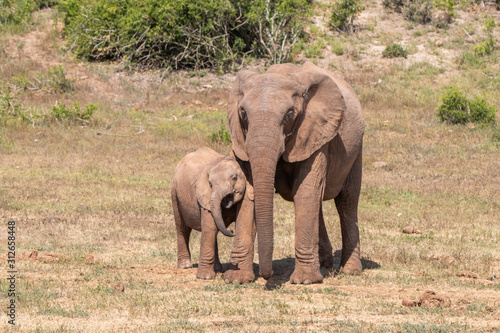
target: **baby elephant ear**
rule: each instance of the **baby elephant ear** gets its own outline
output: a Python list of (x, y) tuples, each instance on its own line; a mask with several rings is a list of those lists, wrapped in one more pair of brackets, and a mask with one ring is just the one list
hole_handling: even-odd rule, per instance
[(248, 156), (246, 152), (245, 145), (245, 137), (242, 129), (239, 115), (238, 111), (240, 102), (242, 95), (240, 88), (241, 84), (249, 77), (256, 74), (255, 73), (247, 70), (244, 70), (239, 72), (229, 94), (228, 109), (228, 115), (229, 131), (232, 143), (232, 149), (237, 157), (242, 160), (248, 161)]
[(209, 211), (211, 210), (210, 205), (211, 188), (210, 185), (208, 177), (208, 173), (204, 172), (198, 177), (196, 181), (195, 186), (196, 199), (201, 207)]
[(325, 144), (333, 139), (337, 134), (343, 118), (346, 107), (343, 96), (339, 88), (333, 79), (327, 74), (317, 71), (308, 71), (310, 70), (292, 74), (297, 80), (302, 88), (303, 102), (303, 114), (296, 127), (293, 134), (286, 144), (283, 156), (284, 160), (288, 162), (298, 162), (306, 159)]

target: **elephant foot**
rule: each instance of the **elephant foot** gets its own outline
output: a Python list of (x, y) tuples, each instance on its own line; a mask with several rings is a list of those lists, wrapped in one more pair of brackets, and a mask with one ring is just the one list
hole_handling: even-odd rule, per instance
[(228, 270), (225, 272), (223, 276), (226, 283), (242, 284), (251, 282), (255, 280), (255, 274), (254, 274), (252, 269), (248, 270), (249, 269), (238, 268), (238, 265), (230, 264), (229, 265)]
[(293, 284), (308, 284), (321, 283), (323, 280), (323, 276), (320, 271), (319, 268), (311, 266), (300, 265), (296, 265), (295, 269), (290, 278), (290, 282)]
[(180, 259), (177, 264), (177, 268), (185, 269), (188, 268), (192, 268), (192, 263), (190, 259)]
[(345, 264), (341, 265), (342, 267), (342, 272), (349, 275), (357, 275), (361, 274), (362, 270), (362, 265), (361, 261), (359, 257), (352, 257), (347, 260), (346, 260)]
[(216, 273), (213, 266), (199, 266), (197, 272), (196, 276), (198, 279), (202, 279), (209, 280), (214, 279), (216, 275)]
[(334, 259), (333, 255), (330, 253), (329, 255), (321, 256), (320, 254), (320, 267), (324, 268), (329, 269), (333, 267)]

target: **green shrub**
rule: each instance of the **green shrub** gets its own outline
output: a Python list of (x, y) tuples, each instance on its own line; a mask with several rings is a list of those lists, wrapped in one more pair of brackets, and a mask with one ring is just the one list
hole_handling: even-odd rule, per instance
[(400, 57), (407, 58), (408, 51), (400, 45), (395, 43), (392, 44), (387, 46), (382, 53), (383, 57), (388, 58), (395, 58)]
[(92, 116), (97, 107), (95, 104), (91, 104), (87, 105), (84, 109), (77, 103), (73, 103), (69, 108), (62, 104), (57, 104), (52, 108), (51, 115), (59, 121), (64, 121), (72, 123), (88, 123), (92, 120)]
[(9, 90), (0, 95), (0, 118), (5, 118), (18, 119), (26, 121), (32, 120), (27, 114), (22, 107), (20, 102), (17, 100), (15, 95)]
[(310, 5), (307, 0), (278, 0), (274, 1), (256, 0), (250, 3), (242, 0), (169, 0), (165, 1), (153, 0), (63, 0), (58, 7), (65, 15), (65, 33), (69, 46), (79, 57), (91, 60), (118, 60), (126, 64), (134, 64), (146, 68), (158, 67), (178, 69), (183, 68), (232, 68), (234, 64), (247, 53), (252, 52), (256, 55), (271, 58), (272, 62), (282, 62), (288, 59), (289, 52), (303, 30), (298, 23), (298, 19)]
[(426, 23), (430, 22), (432, 19), (432, 13), (434, 5), (432, 0), (383, 0), (382, 2), (384, 7), (391, 9), (399, 13), (402, 13), (406, 20), (413, 22)]
[(493, 39), (494, 38), (490, 37), (488, 39), (478, 44), (473, 46), (473, 50), (475, 54), (481, 57), (486, 55), (490, 55), (493, 53), (495, 44)]
[(254, 54), (258, 57), (264, 57), (270, 59), (271, 63), (281, 63), (290, 60), (290, 55), (295, 45), (303, 34), (304, 25), (307, 19), (312, 13), (312, 0), (256, 0), (252, 1), (230, 0), (235, 3), (238, 3), (238, 7), (242, 8), (243, 16), (248, 18), (248, 24), (242, 26), (238, 30), (239, 35), (249, 47), (248, 51)]
[(442, 103), (438, 108), (438, 112), (437, 114), (441, 121), (444, 121), (453, 124), (466, 124), (470, 122), (476, 123), (495, 124), (496, 120), (495, 114), (497, 110), (495, 106), (489, 105), (485, 99), (480, 97), (475, 97), (470, 101), (465, 94), (457, 88), (452, 86), (447, 89), (445, 93), (441, 97)]
[(66, 93), (71, 92), (75, 90), (75, 85), (74, 87), (75, 80), (67, 77), (63, 67), (61, 66), (57, 66), (48, 70), (48, 74), (46, 79), (44, 80), (45, 84), (51, 92), (61, 92)]
[(330, 42), (330, 46), (332, 50), (332, 52), (338, 56), (340, 56), (344, 54), (344, 46), (341, 42), (336, 39)]
[(307, 58), (311, 58), (322, 57), (322, 54), (326, 46), (324, 40), (320, 38), (315, 42), (307, 47), (305, 50), (305, 55)]
[(230, 135), (223, 121), (222, 120), (217, 131), (213, 131), (210, 135), (210, 138), (212, 142), (222, 144), (230, 144), (231, 140)]
[(330, 19), (330, 26), (335, 29), (342, 32), (352, 33), (354, 30), (354, 20), (364, 9), (359, 0), (338, 0), (332, 4), (332, 13)]
[(456, 4), (456, 0), (435, 0), (435, 3), (437, 7), (444, 10), (445, 12), (445, 17), (446, 23), (451, 23), (456, 15), (455, 8)]
[(61, 66), (57, 66), (48, 70), (47, 73), (35, 73), (31, 72), (25, 73), (22, 72), (10, 80), (16, 90), (19, 89), (35, 91), (33, 90), (43, 90), (49, 93), (67, 93), (75, 91), (75, 79), (67, 77), (63, 67)]
[(494, 105), (490, 105), (485, 98), (476, 96), (471, 100), (469, 101), (470, 113), (470, 122), (477, 123), (492, 124), (496, 124), (496, 115), (497, 109)]
[(23, 31), (31, 25), (32, 21), (32, 13), (36, 10), (55, 5), (57, 1), (37, 0), (0, 0), (0, 31), (5, 30), (8, 26), (12, 26), (15, 29)]

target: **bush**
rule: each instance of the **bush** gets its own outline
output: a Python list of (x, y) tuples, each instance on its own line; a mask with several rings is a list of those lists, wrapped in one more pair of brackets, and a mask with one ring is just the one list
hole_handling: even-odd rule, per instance
[(210, 138), (212, 142), (222, 144), (230, 144), (231, 140), (230, 135), (223, 121), (222, 120), (217, 131), (213, 131), (210, 135)]
[(20, 102), (17, 100), (15, 95), (9, 90), (0, 95), (0, 118), (4, 118), (18, 119), (28, 121), (31, 119), (29, 117), (23, 109)]
[(401, 45), (394, 43), (392, 44), (387, 46), (384, 50), (382, 54), (384, 58), (393, 58), (400, 57), (407, 58), (407, 50), (402, 47)]
[(478, 44), (473, 46), (473, 50), (475, 54), (481, 57), (486, 55), (490, 55), (493, 53), (495, 45), (494, 41), (492, 37), (489, 37), (488, 39)]
[(56, 102), (49, 113), (40, 111), (36, 112), (33, 108), (27, 107), (18, 101), (15, 94), (8, 90), (0, 95), (0, 123), (5, 125), (11, 123), (26, 122), (32, 125), (32, 126), (44, 124), (49, 124), (55, 121), (66, 122), (64, 123), (74, 124), (93, 125), (93, 115), (98, 107), (94, 104), (86, 105), (83, 109), (78, 103), (74, 103), (69, 107), (67, 107), (63, 104)]
[(276, 0), (272, 1), (268, 0), (238, 1), (243, 11), (243, 16), (248, 19), (248, 24), (242, 25), (238, 32), (249, 48), (248, 52), (253, 52), (256, 56), (268, 58), (273, 64), (285, 62), (289, 60), (292, 49), (302, 35), (305, 21), (312, 13), (312, 0)]
[(0, 0), (0, 30), (4, 30), (6, 26), (12, 25), (12, 26), (20, 28), (21, 30), (27, 28), (32, 22), (32, 13), (36, 10), (47, 7), (53, 6), (58, 1), (36, 0)]
[(144, 68), (158, 67), (178, 69), (183, 68), (232, 68), (235, 62), (249, 52), (269, 57), (273, 63), (286, 61), (290, 50), (302, 31), (298, 19), (310, 5), (307, 0), (279, 0), (275, 1), (257, 0), (250, 3), (240, 0), (170, 0), (166, 1), (152, 0), (63, 0), (58, 7), (65, 13), (65, 34), (71, 49), (80, 57), (90, 60), (118, 60), (124, 63), (136, 64)]
[(383, 0), (382, 2), (384, 7), (391, 9), (399, 13), (402, 13), (406, 20), (413, 22), (426, 23), (432, 21), (432, 13), (434, 5), (432, 0)]
[(68, 109), (64, 104), (57, 104), (52, 108), (51, 115), (56, 119), (60, 121), (64, 121), (72, 123), (88, 123), (91, 121), (93, 113), (97, 108), (96, 104), (91, 104), (87, 105), (84, 109), (77, 103), (73, 103)]
[(354, 20), (364, 9), (359, 0), (339, 0), (332, 5), (332, 12), (330, 20), (330, 26), (338, 31), (343, 32), (352, 33), (354, 30)]
[(485, 99), (480, 97), (475, 97), (471, 100), (468, 99), (464, 93), (455, 87), (450, 87), (441, 98), (443, 103), (438, 108), (438, 112), (437, 114), (441, 121), (445, 121), (454, 124), (466, 124), (470, 122), (476, 123), (495, 124), (496, 120), (495, 114), (497, 110), (495, 106), (489, 105)]

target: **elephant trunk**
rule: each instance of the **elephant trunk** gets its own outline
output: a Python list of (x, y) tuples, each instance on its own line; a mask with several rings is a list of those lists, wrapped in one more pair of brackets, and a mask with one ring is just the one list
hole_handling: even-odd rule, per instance
[(226, 228), (222, 214), (221, 207), (221, 203), (224, 197), (232, 193), (232, 191), (222, 191), (219, 189), (213, 189), (212, 194), (210, 198), (210, 204), (211, 212), (217, 227), (220, 232), (229, 237), (234, 237), (234, 233), (230, 231)]
[(253, 133), (249, 130), (248, 138), (252, 141), (249, 145), (249, 160), (251, 165), (255, 197), (255, 218), (258, 237), (259, 268), (260, 274), (263, 278), (268, 279), (272, 276), (273, 236), (274, 231), (273, 220), (273, 204), (275, 175), (277, 162), (280, 155), (280, 149), (279, 138), (272, 136), (273, 131), (266, 126), (262, 126)]

